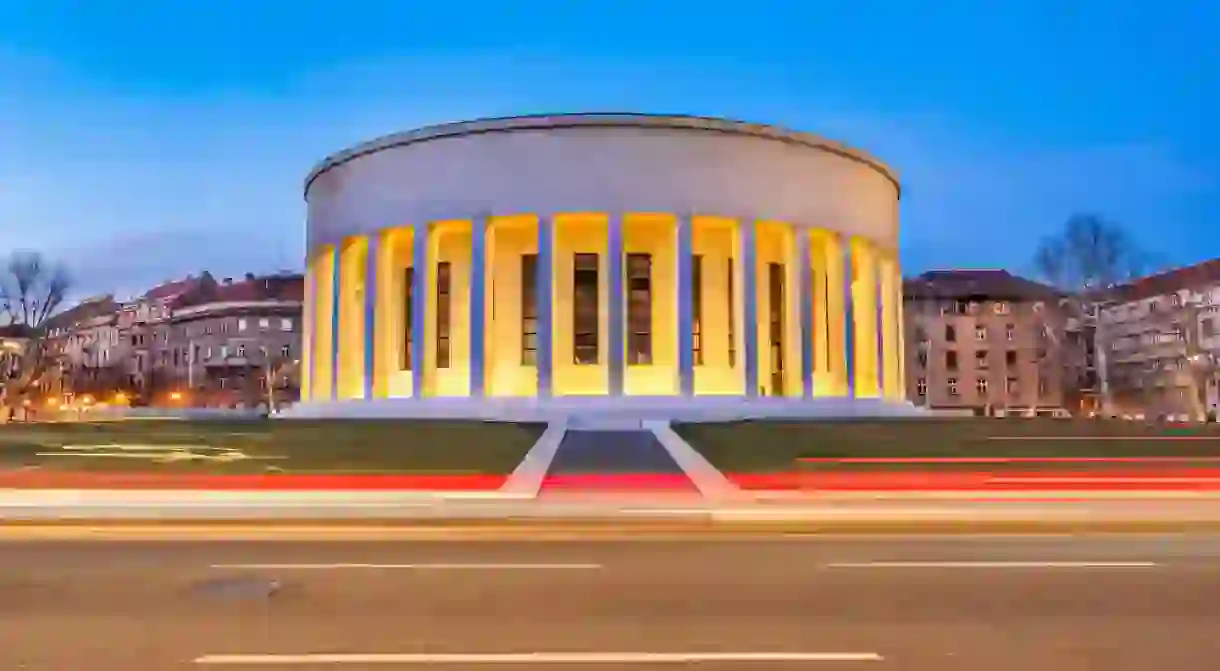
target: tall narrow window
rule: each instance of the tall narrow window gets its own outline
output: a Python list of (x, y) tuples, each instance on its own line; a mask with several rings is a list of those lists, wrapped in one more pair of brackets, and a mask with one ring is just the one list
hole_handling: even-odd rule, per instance
[(414, 268), (409, 267), (404, 270), (404, 299), (403, 312), (404, 316), (402, 358), (400, 362), (400, 371), (412, 370), (413, 349), (414, 291)]
[(521, 363), (526, 366), (537, 366), (537, 339), (538, 327), (537, 304), (537, 254), (526, 254), (521, 257)]
[(772, 379), (771, 383), (773, 395), (780, 396), (784, 395), (784, 364), (785, 326), (784, 319), (785, 269), (783, 264), (777, 263), (768, 263), (769, 292), (768, 318), (769, 324), (769, 338), (771, 350)]
[(436, 290), (437, 316), (436, 368), (441, 369), (450, 368), (451, 295), (451, 275), (449, 262), (437, 262), (437, 286)]
[(727, 260), (727, 316), (728, 322), (727, 326), (728, 346), (728, 361), (730, 368), (734, 368), (736, 364), (735, 304), (735, 285), (734, 262), (730, 256)]
[(651, 331), (652, 317), (651, 273), (651, 254), (633, 253), (627, 255), (628, 302), (627, 309), (628, 341), (628, 365), (647, 365), (652, 363)]
[(692, 361), (695, 366), (703, 365), (702, 330), (702, 255), (693, 255), (692, 260), (691, 272), (692, 330)]
[(594, 253), (576, 253), (574, 260), (573, 285), (573, 349), (574, 363), (578, 365), (597, 365), (599, 350), (599, 283), (598, 255)]

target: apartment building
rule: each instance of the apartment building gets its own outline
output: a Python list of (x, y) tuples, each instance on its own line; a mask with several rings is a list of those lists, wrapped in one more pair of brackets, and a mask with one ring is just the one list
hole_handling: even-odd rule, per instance
[(199, 276), (189, 276), (183, 279), (164, 282), (132, 300), (124, 302), (119, 308), (116, 318), (118, 330), (123, 341), (119, 360), (124, 372), (124, 390), (132, 395), (141, 403), (151, 402), (154, 395), (167, 384), (158, 377), (159, 372), (154, 364), (167, 346), (169, 334), (168, 324), (174, 304), (190, 293), (200, 291), (215, 284), (214, 278), (206, 271)]
[(45, 332), (42, 344), (46, 356), (51, 360), (40, 384), (40, 391), (50, 396), (69, 400), (80, 394), (91, 394), (97, 392), (95, 388), (104, 376), (103, 371), (107, 369), (99, 363), (101, 357), (110, 358), (109, 350), (117, 337), (113, 322), (118, 305), (110, 295), (88, 298), (46, 319), (42, 326)]
[(257, 277), (251, 274), (236, 282), (227, 278), (216, 284), (200, 286), (174, 303), (170, 318), (159, 332), (166, 335), (155, 344), (153, 372), (162, 383), (160, 391), (178, 395), (178, 401), (196, 406), (217, 407), (265, 407), (294, 401), (299, 398), (299, 383), (295, 367), (301, 356), (301, 323), (304, 283), (301, 274), (283, 273), (276, 275)]
[(904, 282), (904, 319), (908, 397), (916, 404), (931, 408), (983, 414), (1056, 414), (1064, 411), (1065, 400), (1076, 383), (1077, 368), (1074, 347), (1065, 337), (1066, 316), (1060, 302), (1061, 294), (1054, 288), (998, 270), (943, 270), (927, 272)]
[(1216, 411), (1220, 396), (1217, 386), (1220, 359), (1220, 260), (1211, 261), (1150, 276), (1110, 289), (1103, 298), (1096, 329), (1097, 347), (1105, 352), (1105, 374), (1111, 407), (1116, 413), (1152, 416), (1180, 416), (1195, 417)]

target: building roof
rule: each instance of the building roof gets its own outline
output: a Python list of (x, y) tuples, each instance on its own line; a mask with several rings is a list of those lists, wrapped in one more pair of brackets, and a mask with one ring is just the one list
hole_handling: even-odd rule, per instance
[(156, 301), (170, 301), (194, 289), (204, 282), (209, 275), (205, 272), (200, 276), (191, 276), (178, 280), (167, 281), (148, 290), (141, 296), (139, 300)]
[(904, 298), (915, 300), (933, 300), (956, 299), (982, 301), (989, 300), (1052, 300), (1064, 296), (1062, 292), (1051, 286), (1013, 275), (1006, 270), (988, 269), (964, 270), (935, 270), (926, 272), (914, 278), (903, 280)]
[(233, 282), (227, 278), (221, 282), (202, 286), (195, 290), (181, 296), (175, 303), (175, 307), (197, 306), (212, 303), (249, 302), (258, 301), (304, 301), (304, 279), (302, 273), (259, 276), (247, 274), (244, 280)]
[(108, 295), (87, 299), (46, 319), (43, 325), (49, 330), (70, 328), (95, 317), (115, 312), (119, 307), (112, 297)]
[(439, 139), (498, 132), (527, 131), (580, 127), (637, 127), (682, 129), (759, 137), (822, 150), (862, 164), (882, 175), (892, 183), (901, 198), (901, 186), (896, 172), (871, 154), (814, 134), (770, 125), (721, 118), (689, 115), (609, 112), (589, 112), (527, 115), (480, 119), (428, 126), (378, 138), (326, 157), (310, 171), (305, 181), (304, 190), (306, 195), (318, 175), (338, 165), (382, 150)]
[(0, 338), (9, 338), (20, 339), (29, 338), (33, 333), (34, 330), (24, 324), (10, 324), (8, 325), (0, 326)]
[(1220, 283), (1220, 259), (1213, 259), (1194, 265), (1175, 269), (1144, 277), (1122, 285), (1115, 286), (1106, 293), (1107, 298), (1122, 302), (1136, 301), (1169, 294), (1185, 289)]

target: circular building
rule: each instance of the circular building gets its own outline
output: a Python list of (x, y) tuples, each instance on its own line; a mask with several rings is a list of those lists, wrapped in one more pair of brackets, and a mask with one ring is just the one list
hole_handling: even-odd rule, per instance
[(757, 407), (842, 408), (860, 398), (903, 403), (904, 389), (900, 272), (898, 262), (898, 180), (888, 167), (865, 153), (807, 133), (713, 118), (632, 114), (563, 114), (490, 119), (433, 126), (377, 139), (326, 158), (308, 176), (307, 290), (301, 410), (309, 414), (434, 414), (440, 406), (477, 414), (491, 407), (709, 408), (750, 403)]

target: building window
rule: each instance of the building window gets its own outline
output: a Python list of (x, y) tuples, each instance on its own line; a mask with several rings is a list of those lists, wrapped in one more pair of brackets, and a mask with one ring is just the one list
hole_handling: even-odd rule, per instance
[(924, 369), (927, 367), (928, 361), (928, 353), (926, 350), (922, 350), (917, 353), (917, 363), (919, 368)]
[(692, 255), (691, 277), (692, 346), (692, 357), (693, 365), (700, 366), (704, 364), (702, 341), (702, 263), (703, 257), (699, 255)]
[(1017, 352), (1014, 350), (1007, 350), (1005, 360), (1006, 366), (1012, 367), (1017, 365)]
[(945, 358), (945, 365), (947, 370), (954, 371), (958, 369), (958, 360), (957, 351), (946, 351)]
[(1009, 394), (1017, 394), (1019, 387), (1019, 381), (1017, 377), (1006, 377), (1006, 392)]
[(975, 367), (978, 369), (984, 370), (988, 368), (988, 350), (979, 350), (975, 352)]
[(651, 331), (652, 315), (651, 272), (651, 254), (632, 253), (627, 255), (627, 285), (628, 365), (647, 365), (652, 363)]
[(404, 316), (402, 358), (398, 369), (405, 371), (412, 369), (413, 349), (413, 330), (414, 312), (413, 308), (414, 296), (414, 267), (404, 268), (404, 297), (403, 312)]
[(281, 347), (280, 356), (285, 359), (290, 358), (291, 354), (291, 349), (289, 345), (285, 345)]
[(987, 330), (985, 326), (979, 325), (975, 327), (975, 341), (985, 341), (987, 338)]
[(538, 285), (537, 280), (537, 254), (523, 254), (521, 258), (521, 347), (521, 364), (527, 366), (537, 366), (538, 333), (537, 296)]
[(574, 364), (579, 365), (596, 365), (599, 357), (599, 262), (598, 255), (594, 253), (577, 253), (574, 257), (573, 286), (573, 348)]
[(260, 330), (268, 330), (270, 327), (270, 318), (259, 318), (259, 326)]
[(927, 393), (927, 379), (922, 377), (917, 379), (916, 392), (919, 397), (926, 397)]
[(959, 394), (957, 379), (955, 378), (947, 378), (946, 384), (947, 392), (950, 397), (957, 397)]
[(1203, 338), (1211, 338), (1215, 336), (1216, 332), (1214, 322), (1212, 318), (1206, 318), (1201, 321), (1201, 333)]
[(988, 391), (988, 382), (987, 378), (980, 377), (976, 379), (976, 390), (979, 395), (985, 397)]
[(293, 320), (286, 318), (280, 320), (280, 325), (281, 331), (287, 332), (292, 330), (293, 326)]
[(956, 342), (956, 328), (952, 325), (945, 325), (945, 342)]
[(1005, 328), (1005, 339), (1010, 342), (1015, 340), (1015, 326), (1012, 324), (1007, 324)]
[(1010, 313), (1010, 303), (1003, 301), (994, 303), (994, 310), (995, 314), (1000, 315), (1006, 315)]
[(771, 386), (773, 395), (782, 396), (784, 392), (784, 376), (785, 322), (784, 318), (785, 296), (785, 266), (779, 263), (768, 263), (769, 298), (768, 311), (769, 335), (769, 345), (771, 349)]
[(736, 364), (735, 309), (735, 286), (734, 261), (730, 256), (727, 260), (727, 316), (728, 322), (727, 326), (728, 346), (728, 362), (730, 368), (734, 368)]
[(450, 356), (451, 306), (451, 268), (449, 262), (437, 262), (437, 282), (436, 293), (437, 313), (436, 317), (437, 321), (436, 366), (439, 369), (446, 369), (450, 367)]

